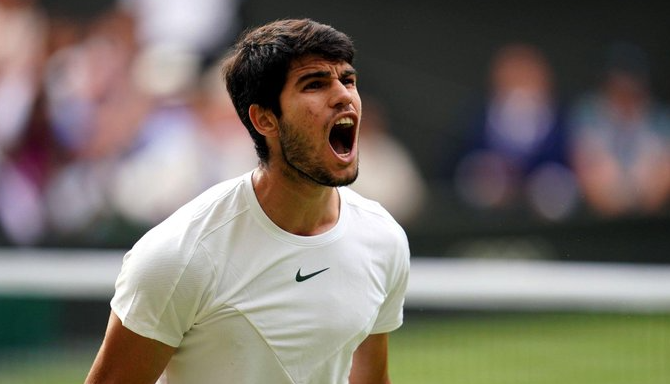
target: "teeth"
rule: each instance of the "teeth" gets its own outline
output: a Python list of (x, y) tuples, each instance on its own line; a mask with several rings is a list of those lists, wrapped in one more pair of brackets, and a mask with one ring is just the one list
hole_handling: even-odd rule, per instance
[(335, 125), (354, 126), (354, 122), (352, 118), (350, 117), (344, 117), (339, 119), (335, 122)]

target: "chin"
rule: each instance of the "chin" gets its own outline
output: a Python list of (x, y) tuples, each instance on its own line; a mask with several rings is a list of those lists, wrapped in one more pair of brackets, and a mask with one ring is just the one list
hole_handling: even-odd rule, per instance
[(349, 171), (350, 170), (347, 170), (347, 174), (342, 176), (338, 178), (332, 178), (336, 181), (333, 186), (339, 187), (340, 186), (347, 186), (355, 182), (358, 176), (359, 172), (358, 166), (356, 166), (353, 170)]

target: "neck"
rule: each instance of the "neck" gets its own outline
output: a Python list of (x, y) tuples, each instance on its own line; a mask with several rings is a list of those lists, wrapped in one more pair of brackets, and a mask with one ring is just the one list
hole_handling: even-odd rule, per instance
[(252, 180), (255, 194), (266, 215), (278, 226), (289, 233), (305, 236), (311, 236), (323, 233), (334, 227), (339, 218), (339, 195), (336, 188), (318, 185), (304, 180), (291, 179), (283, 176), (281, 172), (271, 172), (266, 166), (261, 166), (253, 172)]

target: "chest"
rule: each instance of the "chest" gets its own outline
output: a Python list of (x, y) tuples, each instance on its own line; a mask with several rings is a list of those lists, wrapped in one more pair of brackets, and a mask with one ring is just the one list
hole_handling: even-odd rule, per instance
[(244, 316), (272, 348), (295, 348), (303, 350), (312, 346), (318, 346), (331, 351), (342, 347), (345, 341), (362, 341), (368, 334), (386, 297), (387, 277), (379, 261), (380, 250), (363, 242), (337, 242), (317, 247), (296, 247), (268, 242), (259, 241), (237, 246), (228, 246), (220, 260), (216, 295), (211, 302), (211, 313), (230, 311)]

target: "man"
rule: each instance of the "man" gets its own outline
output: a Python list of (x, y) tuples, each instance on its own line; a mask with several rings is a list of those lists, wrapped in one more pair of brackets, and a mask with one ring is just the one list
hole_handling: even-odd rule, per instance
[(379, 204), (366, 200), (343, 186), (355, 181), (358, 171), (357, 141), (362, 106), (356, 87), (353, 44), (346, 34), (310, 20), (281, 20), (246, 33), (225, 62), (223, 71), (235, 108), (253, 138), (260, 160), (258, 168), (243, 176), (219, 184), (186, 205), (147, 234), (126, 255), (111, 304), (112, 312), (105, 338), (86, 383), (261, 383), (389, 383), (387, 368), (388, 333), (401, 325), (403, 299), (409, 271), (409, 249), (404, 231)]

